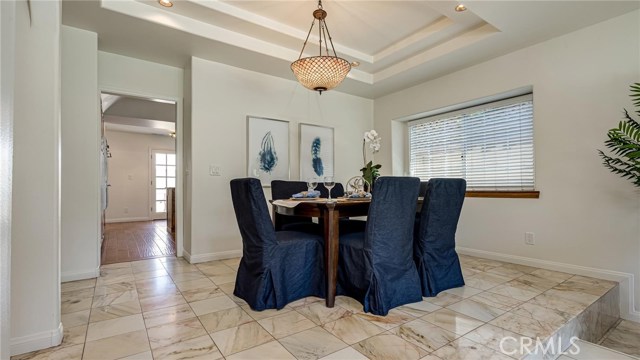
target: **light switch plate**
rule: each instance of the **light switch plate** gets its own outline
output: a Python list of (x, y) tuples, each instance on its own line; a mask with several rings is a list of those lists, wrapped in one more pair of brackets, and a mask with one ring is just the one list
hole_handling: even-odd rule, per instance
[(209, 168), (209, 175), (212, 176), (221, 176), (221, 167), (217, 165), (210, 165)]

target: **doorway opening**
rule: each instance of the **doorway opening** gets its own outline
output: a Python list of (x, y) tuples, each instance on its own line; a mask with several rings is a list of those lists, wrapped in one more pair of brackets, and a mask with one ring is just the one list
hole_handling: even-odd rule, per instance
[(173, 101), (102, 92), (101, 97), (102, 103), (103, 175), (102, 179), (103, 199), (101, 265), (170, 256), (176, 256), (177, 250), (175, 226), (176, 212), (175, 192), (178, 181), (178, 156), (176, 142), (177, 103)]

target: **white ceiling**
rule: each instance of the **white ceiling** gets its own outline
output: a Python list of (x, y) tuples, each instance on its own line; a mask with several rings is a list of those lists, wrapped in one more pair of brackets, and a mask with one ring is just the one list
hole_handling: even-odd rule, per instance
[(104, 122), (106, 129), (120, 131), (149, 134), (164, 135), (168, 135), (175, 133), (176, 111), (176, 107), (175, 103), (159, 100), (137, 98), (106, 93), (102, 93), (101, 96)]
[[(460, 13), (453, 11), (457, 1), (390, 0), (386, 1), (326, 0), (322, 3), (328, 15), (326, 20), (338, 55), (361, 64), (350, 72), (349, 76), (337, 90), (365, 97), (373, 98), (408, 87), (516, 50), (640, 8), (639, 1), (466, 1), (467, 11)], [(63, 4), (63, 24), (98, 32), (100, 50), (134, 57), (180, 67), (186, 64), (190, 55), (288, 79), (295, 79), (288, 65), (297, 58), (312, 21), (317, 2), (310, 0), (176, 0), (173, 8), (166, 8), (151, 0), (65, 0)], [(316, 26), (305, 51), (306, 56), (318, 53)]]

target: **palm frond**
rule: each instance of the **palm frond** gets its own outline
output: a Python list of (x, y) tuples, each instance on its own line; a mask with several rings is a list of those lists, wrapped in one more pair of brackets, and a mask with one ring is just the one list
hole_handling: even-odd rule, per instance
[[(624, 111), (624, 119), (618, 123), (618, 127), (608, 130), (607, 135), (608, 139), (604, 143), (613, 156), (607, 155), (603, 151), (598, 150), (600, 156), (603, 160), (603, 165), (612, 172), (632, 181), (634, 185), (640, 187), (640, 123), (631, 117), (626, 109)], [(631, 96), (634, 106), (640, 108), (640, 83), (635, 83), (630, 86), (631, 92)], [(636, 112), (640, 115), (640, 109)]]
[(639, 108), (636, 112), (640, 115), (640, 83), (635, 83), (630, 86), (631, 93), (630, 96), (632, 99), (633, 103), (635, 107)]

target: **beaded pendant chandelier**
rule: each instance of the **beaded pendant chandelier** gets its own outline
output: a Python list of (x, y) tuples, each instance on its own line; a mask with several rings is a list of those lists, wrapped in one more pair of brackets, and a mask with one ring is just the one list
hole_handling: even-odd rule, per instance
[[(342, 82), (349, 72), (351, 68), (351, 64), (343, 58), (337, 57), (330, 33), (325, 21), (327, 13), (322, 7), (322, 1), (318, 0), (318, 7), (313, 13), (314, 19), (298, 59), (291, 64), (291, 69), (298, 80), (302, 85), (308, 89), (317, 91), (321, 94), (323, 92), (334, 88)], [(319, 33), (319, 56), (314, 56), (302, 58), (303, 53), (310, 35), (315, 24), (318, 19)], [(329, 54), (329, 43), (334, 55)], [(323, 52), (323, 41), (324, 43), (324, 55)]]

